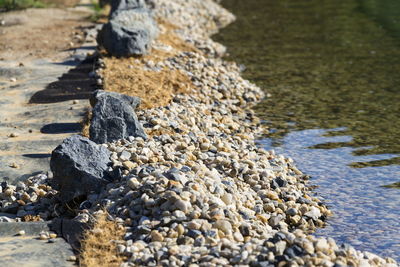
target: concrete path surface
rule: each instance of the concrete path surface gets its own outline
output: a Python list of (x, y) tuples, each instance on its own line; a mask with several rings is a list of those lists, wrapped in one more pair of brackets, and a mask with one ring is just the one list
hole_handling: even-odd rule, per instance
[[(41, 240), (38, 238), (41, 231), (49, 231), (47, 223), (43, 222), (31, 222), (29, 223), (0, 223), (0, 266), (9, 267), (66, 267), (77, 266), (74, 261), (69, 261), (71, 257), (75, 256), (69, 244), (62, 238), (56, 238), (51, 241)], [(21, 236), (14, 235), (21, 230), (24, 230), (27, 235)]]
[[(96, 82), (93, 76), (94, 61), (89, 55), (94, 53), (96, 44), (94, 39), (96, 32), (94, 26), (87, 22), (82, 22), (86, 28), (80, 28), (79, 34), (65, 37), (55, 36), (46, 36), (47, 43), (54, 37), (54, 42), (61, 39), (68, 43), (68, 38), (80, 37), (81, 46), (60, 50), (64, 45), (63, 43), (46, 48), (48, 53), (43, 57), (43, 50), (39, 50), (41, 43), (30, 46), (36, 54), (31, 55), (24, 50), (25, 56), (21, 58), (16, 51), (9, 47), (10, 53), (15, 54), (15, 59), (9, 57), (2, 50), (3, 60), (0, 59), (0, 180), (15, 181), (26, 178), (35, 173), (48, 171), (51, 152), (66, 137), (81, 132), (81, 122), (89, 106), (87, 99), (92, 91), (96, 89)], [(91, 13), (84, 12), (85, 5), (74, 9), (62, 10), (54, 10), (48, 14), (56, 14), (59, 21), (53, 23), (62, 25), (63, 18), (70, 23), (72, 17), (77, 21), (75, 27)], [(8, 33), (13, 34), (8, 38), (14, 38), (18, 31), (25, 35), (26, 29), (20, 29), (21, 25), (7, 27), (3, 30), (6, 38)], [(16, 12), (15, 17), (30, 15), (35, 16), (44, 16), (36, 10)], [(25, 27), (31, 27), (34, 34), (39, 27), (43, 27), (37, 21), (35, 25), (26, 24)], [(37, 42), (37, 38), (43, 38), (43, 36), (32, 36), (32, 43)], [(15, 19), (11, 13), (7, 15), (11, 18)], [(43, 34), (44, 28), (38, 33)], [(39, 19), (32, 17), (32, 21)], [(15, 32), (11, 30), (15, 27)]]

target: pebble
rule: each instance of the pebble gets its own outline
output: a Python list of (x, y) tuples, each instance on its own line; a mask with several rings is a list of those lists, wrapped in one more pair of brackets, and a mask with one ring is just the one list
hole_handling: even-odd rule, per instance
[(50, 237), (46, 234), (42, 233), (41, 235), (40, 233), (39, 239), (42, 240), (48, 240), (49, 238)]
[(137, 165), (130, 161), (125, 161), (121, 164), (127, 169), (130, 170), (136, 167)]
[(18, 137), (20, 135), (18, 133), (14, 132), (10, 134), (9, 137), (14, 138), (14, 137)]
[(20, 230), (18, 233), (19, 236), (24, 236), (26, 234), (24, 230)]
[(49, 235), (49, 239), (50, 238), (52, 239), (57, 238), (57, 234), (53, 233), (50, 233)]
[(153, 242), (155, 241), (159, 241), (160, 242), (164, 240), (164, 236), (163, 238), (162, 234), (155, 230), (154, 229), (151, 233), (151, 237)]
[(16, 169), (21, 167), (16, 163), (14, 162), (9, 165), (11, 168), (16, 168)]
[(67, 259), (67, 261), (70, 261), (75, 262), (77, 260), (76, 256), (69, 256)]
[(177, 206), (175, 207), (185, 213), (189, 212), (189, 211), (191, 207), (191, 206), (190, 202), (185, 201), (181, 200), (177, 200), (174, 205)]

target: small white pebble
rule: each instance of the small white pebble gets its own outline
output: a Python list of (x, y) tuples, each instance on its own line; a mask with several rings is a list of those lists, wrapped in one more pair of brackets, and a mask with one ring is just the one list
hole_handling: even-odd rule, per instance
[(67, 259), (67, 261), (76, 261), (76, 256), (69, 256)]
[(20, 134), (14, 132), (10, 134), (9, 137), (14, 138), (14, 137), (18, 137), (19, 135)]
[(24, 236), (26, 234), (24, 230), (20, 230), (18, 233), (19, 236)]

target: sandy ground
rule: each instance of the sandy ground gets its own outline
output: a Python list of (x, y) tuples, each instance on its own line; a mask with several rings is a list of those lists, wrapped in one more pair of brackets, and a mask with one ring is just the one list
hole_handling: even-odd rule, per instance
[(61, 9), (52, 8), (48, 9), (29, 9), (4, 13), (0, 13), (0, 19), (4, 25), (0, 26), (0, 60), (18, 60), (22, 61), (37, 58), (43, 58), (58, 59), (63, 58), (68, 51), (80, 46), (83, 40), (82, 28), (91, 24), (87, 19), (89, 15), (87, 12), (70, 9)]

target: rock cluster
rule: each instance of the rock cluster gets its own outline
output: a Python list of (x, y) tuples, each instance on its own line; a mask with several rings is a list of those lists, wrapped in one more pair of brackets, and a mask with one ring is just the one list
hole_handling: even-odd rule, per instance
[(157, 35), (158, 30), (151, 11), (144, 6), (146, 6), (144, 1), (134, 0), (120, 0), (112, 2), (112, 8), (109, 22), (103, 25), (103, 28), (101, 29), (97, 38), (98, 44), (106, 50), (111, 55), (121, 57), (146, 54), (150, 48), (153, 41)]
[(47, 175), (45, 174), (39, 174), (29, 178), (23, 182), (21, 181), (14, 185), (4, 181), (0, 186), (0, 212), (5, 213), (0, 216), (0, 222), (9, 222), (25, 220), (27, 221), (36, 220), (46, 220), (58, 216), (52, 212), (56, 209), (53, 209), (57, 202), (55, 197), (59, 192), (51, 188), (50, 182), (52, 181), (52, 174)]
[[(100, 212), (105, 208), (114, 216), (115, 221), (126, 227), (125, 243), (119, 243), (118, 252), (130, 259), (123, 266), (221, 266), (335, 266), (395, 266), (393, 259), (383, 259), (371, 253), (360, 252), (347, 245), (339, 246), (332, 239), (316, 238), (308, 234), (317, 227), (321, 227), (330, 212), (317, 198), (311, 196), (306, 184), (307, 177), (297, 170), (290, 159), (259, 149), (254, 142), (254, 136), (262, 131), (257, 119), (248, 107), (260, 100), (264, 95), (260, 89), (240, 77), (240, 70), (236, 65), (197, 53), (182, 53), (165, 61), (153, 63), (159, 66), (182, 70), (192, 79), (195, 90), (189, 95), (176, 95), (170, 106), (138, 112), (138, 116), (148, 133), (165, 133), (145, 140), (132, 137), (103, 145), (113, 152), (111, 156), (114, 167), (122, 167), (124, 175), (120, 181), (108, 185), (106, 190), (91, 202), (91, 212)], [(226, 21), (230, 21), (232, 16), (212, 1), (181, 1), (159, 0), (154, 11), (160, 17), (178, 23), (182, 28), (179, 32), (183, 38), (199, 47), (208, 55), (220, 55), (221, 49), (207, 37)]]

